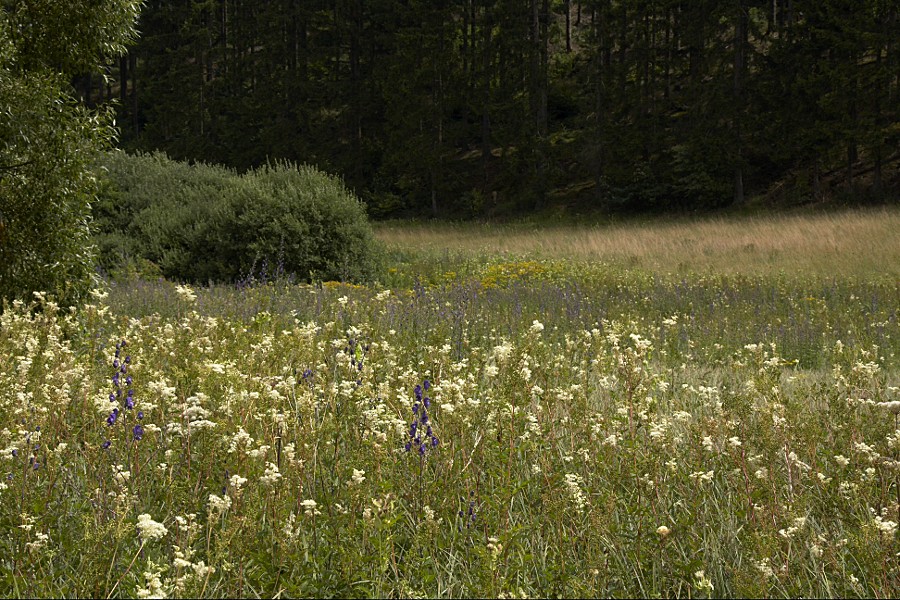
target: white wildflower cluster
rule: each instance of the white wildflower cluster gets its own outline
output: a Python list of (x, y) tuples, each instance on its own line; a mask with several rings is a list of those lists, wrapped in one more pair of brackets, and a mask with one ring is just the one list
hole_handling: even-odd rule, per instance
[[(383, 444), (388, 441), (388, 432), (396, 426), (397, 419), (385, 401), (380, 398), (373, 406), (362, 410), (364, 421), (364, 435), (371, 440), (376, 449), (381, 448)], [(405, 427), (405, 420), (402, 425)]]
[(874, 377), (882, 368), (874, 361), (867, 362), (857, 361), (851, 369), (853, 373), (870, 378)]
[(196, 395), (188, 397), (185, 402), (182, 409), (182, 418), (187, 421), (187, 434), (194, 430), (207, 429), (211, 429), (216, 427), (216, 423), (209, 420), (210, 411), (203, 407), (201, 403), (208, 402), (208, 397), (199, 391)]
[(856, 442), (854, 445), (854, 449), (866, 459), (871, 462), (876, 461), (881, 455), (871, 446), (863, 442)]
[(499, 557), (503, 550), (503, 546), (500, 542), (499, 538), (493, 536), (488, 538), (487, 549), (490, 551), (492, 559), (495, 560)]
[[(148, 389), (151, 394), (157, 396), (161, 399), (166, 401), (170, 401), (176, 399), (177, 390), (174, 386), (170, 386), (164, 378), (159, 379), (148, 383)], [(146, 403), (142, 405), (146, 411)]]
[(205, 364), (205, 368), (211, 372), (217, 374), (226, 374), (226, 365), (210, 361)]
[(260, 482), (265, 486), (273, 486), (281, 480), (282, 476), (276, 464), (272, 462), (266, 462), (266, 469), (264, 473), (260, 478)]
[(232, 495), (236, 497), (240, 496), (243, 490), (244, 485), (247, 483), (248, 479), (239, 475), (235, 474), (230, 477), (229, 482), (229, 486), (231, 490)]
[(798, 517), (793, 520), (792, 525), (786, 528), (781, 528), (778, 532), (780, 536), (786, 539), (791, 539), (799, 532), (803, 529), (806, 523), (806, 517)]
[(651, 421), (649, 434), (651, 441), (664, 441), (670, 425), (668, 419), (664, 417), (660, 417), (655, 421)]
[(752, 560), (755, 567), (763, 577), (763, 578), (767, 580), (775, 577), (775, 572), (772, 567), (771, 562), (769, 557), (765, 557), (760, 560)]
[(123, 465), (112, 465), (113, 475), (113, 479), (119, 486), (123, 486), (127, 484), (131, 477), (130, 471), (126, 470)]
[(272, 446), (266, 444), (262, 444), (257, 447), (247, 450), (245, 454), (249, 457), (254, 459), (265, 458)]
[(182, 596), (187, 595), (188, 586), (198, 583), (202, 584), (216, 569), (211, 566), (207, 566), (204, 560), (195, 560), (195, 552), (193, 544), (200, 534), (202, 527), (198, 521), (196, 513), (191, 513), (184, 516), (176, 516), (175, 520), (178, 527), (178, 540), (180, 545), (173, 545), (174, 556), (173, 565), (177, 569), (174, 577), (173, 592), (175, 596)]
[(166, 587), (161, 578), (162, 574), (162, 568), (152, 561), (148, 561), (147, 569), (143, 572), (144, 582), (144, 587), (137, 589), (135, 593), (137, 598), (146, 599), (160, 599), (167, 598)]
[(580, 475), (573, 473), (565, 473), (565, 485), (572, 500), (575, 506), (578, 511), (583, 511), (587, 504), (587, 500), (582, 487), (584, 483), (583, 479)]
[(889, 401), (887, 402), (880, 402), (876, 403), (876, 406), (894, 414), (900, 414), (900, 401)]
[(513, 346), (509, 341), (503, 340), (501, 343), (493, 348), (493, 359), (498, 363), (502, 365), (510, 358), (514, 350)]
[(688, 476), (692, 479), (699, 482), (710, 482), (714, 477), (714, 470), (710, 470), (705, 472), (701, 471), (693, 472)]
[(886, 519), (878, 515), (874, 515), (874, 527), (886, 538), (893, 538), (897, 532), (898, 524), (896, 521)]
[(46, 547), (49, 541), (49, 535), (39, 531), (34, 533), (33, 539), (25, 544), (26, 551), (31, 552), (38, 551)]
[(174, 592), (176, 596), (183, 596), (188, 585), (194, 582), (202, 582), (216, 571), (215, 567), (206, 565), (205, 561), (201, 560), (195, 562), (194, 557), (195, 552), (189, 547), (181, 547), (177, 545), (173, 546), (174, 554), (173, 565), (176, 569), (176, 573), (174, 585)]
[(300, 526), (297, 523), (297, 519), (296, 514), (292, 511), (284, 523), (281, 530), (286, 539), (290, 540), (294, 540), (298, 537), (301, 530)]
[(524, 432), (518, 437), (523, 442), (528, 440), (533, 436), (540, 435), (540, 427), (538, 417), (533, 412), (529, 411), (525, 414), (525, 425)]
[(311, 499), (306, 499), (301, 502), (301, 506), (304, 508), (304, 513), (308, 516), (314, 516), (322, 514), (317, 508), (318, 504), (315, 500)]
[(629, 336), (633, 343), (635, 349), (639, 355), (643, 354), (652, 347), (652, 342), (648, 339), (642, 337), (638, 334), (633, 333), (629, 335)]
[(137, 528), (142, 539), (148, 541), (155, 541), (160, 539), (165, 536), (168, 532), (167, 528), (162, 524), (153, 520), (150, 514), (145, 513), (138, 516), (137, 524)]
[(425, 505), (422, 509), (423, 514), (426, 522), (431, 523), (439, 523), (444, 522), (442, 518), (437, 520), (435, 519), (436, 515), (435, 511), (429, 505)]
[(354, 468), (351, 478), (347, 483), (350, 485), (359, 485), (363, 483), (366, 479), (364, 470), (359, 470)]
[(192, 288), (186, 285), (178, 285), (175, 290), (179, 297), (183, 300), (188, 303), (194, 303), (197, 297), (196, 294)]
[(227, 495), (223, 497), (210, 493), (208, 501), (208, 508), (211, 516), (217, 516), (222, 514), (229, 510), (232, 504), (231, 498)]
[(227, 452), (230, 454), (235, 453), (237, 450), (242, 449), (247, 450), (252, 447), (254, 440), (242, 427), (239, 427), (238, 432), (233, 435), (229, 441), (229, 446)]
[(703, 592), (710, 594), (714, 591), (714, 587), (710, 579), (706, 575), (704, 570), (699, 570), (694, 573), (694, 585), (697, 590)]
[(189, 543), (197, 537), (202, 527), (200, 523), (197, 520), (197, 513), (189, 513), (185, 515), (177, 515), (174, 519), (177, 526), (179, 539), (186, 541)]
[(392, 512), (395, 506), (395, 502), (391, 495), (392, 494), (387, 494), (382, 498), (371, 498), (372, 507), (368, 507), (363, 510), (363, 516), (366, 520), (370, 520), (376, 516), (380, 516)]

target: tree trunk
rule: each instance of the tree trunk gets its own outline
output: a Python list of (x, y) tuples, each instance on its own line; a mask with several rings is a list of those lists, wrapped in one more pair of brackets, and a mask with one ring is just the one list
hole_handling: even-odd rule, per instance
[(482, 92), (482, 108), (481, 131), (483, 182), (484, 191), (487, 191), (489, 183), (489, 165), (491, 158), (491, 135), (490, 112), (491, 90), (490, 64), (491, 58), (492, 20), (487, 7), (485, 7), (482, 28), (482, 72), (481, 76)]
[(129, 61), (129, 69), (132, 79), (131, 91), (132, 97), (132, 123), (134, 136), (137, 137), (139, 133), (139, 127), (138, 108), (139, 104), (138, 97), (137, 72), (136, 64), (138, 59), (134, 53), (129, 53), (128, 57)]
[(733, 124), (735, 148), (733, 190), (733, 204), (738, 205), (744, 203), (744, 196), (742, 146), (743, 91), (743, 80), (746, 60), (745, 53), (747, 39), (747, 20), (746, 11), (743, 0), (737, 0), (737, 15), (734, 30), (733, 96), (734, 100), (733, 105)]
[(120, 84), (119, 97), (123, 107), (127, 97), (128, 62), (128, 55), (123, 55), (119, 60), (119, 78)]

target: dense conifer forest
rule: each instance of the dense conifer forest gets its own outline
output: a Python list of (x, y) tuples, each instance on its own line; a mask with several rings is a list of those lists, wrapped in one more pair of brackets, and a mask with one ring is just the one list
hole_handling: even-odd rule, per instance
[(104, 70), (75, 80), (83, 100), (92, 106), (115, 100), (123, 148), (166, 151), (173, 158), (217, 163), (243, 170), (277, 160), (305, 162), (339, 175), (366, 203), (372, 216), (434, 215), (439, 217), (498, 216), (551, 210), (626, 212), (711, 209), (759, 200), (776, 207), (823, 201), (854, 205), (898, 198), (900, 57), (900, 4), (895, 0), (439, 0), (417, 1), (379, 0), (149, 0), (142, 9), (137, 43)]

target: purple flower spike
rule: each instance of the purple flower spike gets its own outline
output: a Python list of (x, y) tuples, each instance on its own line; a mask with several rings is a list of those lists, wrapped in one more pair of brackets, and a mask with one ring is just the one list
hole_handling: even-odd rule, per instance
[(111, 445), (111, 441), (107, 440), (102, 444), (101, 448), (105, 450), (106, 449), (108, 449)]
[(423, 401), (423, 403), (426, 409), (429, 408), (430, 408), (431, 402), (430, 398), (426, 397), (425, 397)]
[(430, 381), (428, 380), (424, 380), (423, 385), (423, 386), (426, 391), (430, 389), (431, 385)]
[(119, 360), (116, 358), (113, 362), (113, 367), (114, 369), (118, 369), (120, 365)]
[(125, 405), (126, 409), (133, 409), (134, 407), (134, 403), (133, 399), (130, 395), (126, 400)]
[(131, 376), (130, 375), (126, 377), (126, 384), (127, 386), (131, 386), (133, 382), (133, 380)]
[(421, 401), (422, 399), (422, 389), (421, 385), (416, 385), (414, 389), (414, 393), (417, 401)]
[(436, 448), (438, 446), (439, 442), (438, 438), (437, 438), (433, 436), (432, 439), (432, 448)]
[(131, 360), (130, 354), (125, 357), (125, 362), (126, 364), (130, 364)]
[(143, 419), (144, 415), (143, 411), (138, 411), (137, 415), (136, 415), (138, 419)]
[(405, 445), (405, 451), (408, 452), (411, 450), (411, 442), (407, 442)]
[(144, 434), (144, 428), (140, 424), (136, 424), (133, 429), (133, 437), (135, 441), (140, 441)]
[(116, 398), (115, 394), (111, 393), (109, 395), (109, 401), (112, 403), (116, 402)]

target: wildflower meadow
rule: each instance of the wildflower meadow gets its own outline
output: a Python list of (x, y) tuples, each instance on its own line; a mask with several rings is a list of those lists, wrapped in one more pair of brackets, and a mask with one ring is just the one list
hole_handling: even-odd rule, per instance
[(8, 305), (0, 318), (0, 592), (5, 597), (264, 597), (321, 596), (385, 597), (712, 596), (897, 596), (900, 592), (900, 358), (900, 288), (896, 279), (783, 272), (750, 275), (644, 272), (606, 263), (494, 255), (425, 261), (408, 252), (389, 265), (381, 285), (296, 284), (281, 280), (193, 288), (161, 280), (126, 277), (104, 282), (81, 307), (62, 309), (45, 295)]

